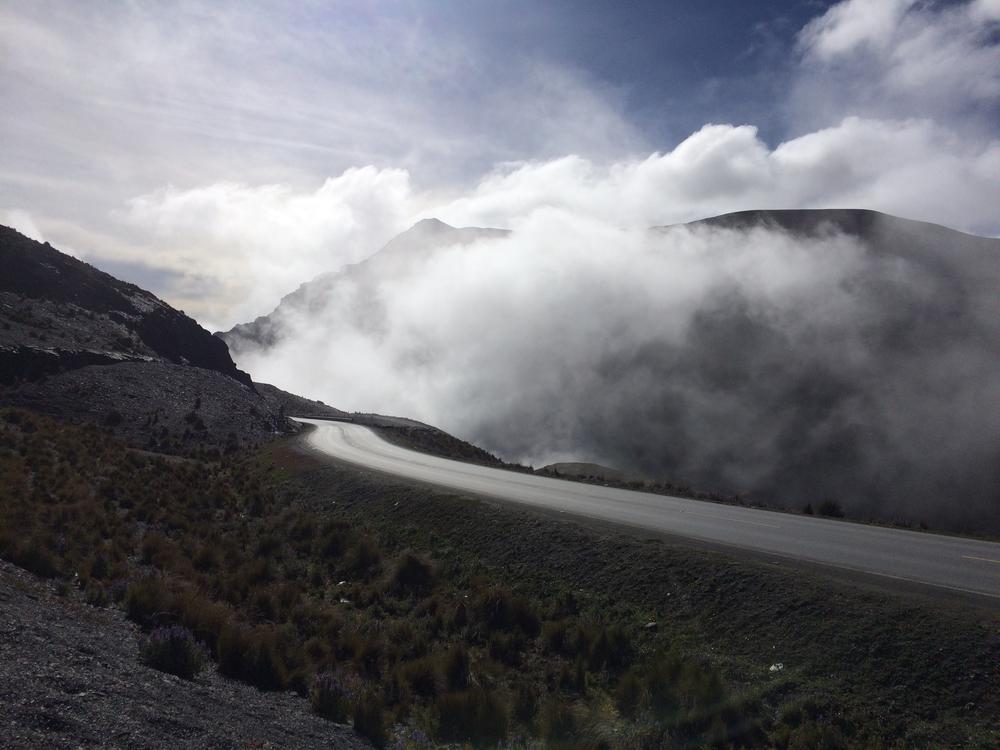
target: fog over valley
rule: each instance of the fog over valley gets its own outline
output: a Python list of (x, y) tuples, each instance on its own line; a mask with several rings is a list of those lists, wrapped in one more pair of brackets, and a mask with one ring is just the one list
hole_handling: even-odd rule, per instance
[[(996, 263), (999, 242), (869, 212), (756, 213), (664, 228), (626, 231), (597, 220), (555, 211), (541, 212), (512, 233), (454, 229), (432, 220), (419, 223), (366, 261), (308, 283), (284, 300), (273, 314), (225, 335), (237, 362), (261, 379), (348, 409), (404, 414), (444, 428), (513, 460), (539, 465), (561, 460), (595, 461), (644, 476), (801, 506), (833, 497), (854, 510), (917, 520), (983, 523), (996, 509), (1000, 448), (1000, 386), (994, 375), (1000, 362), (1000, 271)], [(942, 494), (961, 496), (961, 504), (940, 504)]]

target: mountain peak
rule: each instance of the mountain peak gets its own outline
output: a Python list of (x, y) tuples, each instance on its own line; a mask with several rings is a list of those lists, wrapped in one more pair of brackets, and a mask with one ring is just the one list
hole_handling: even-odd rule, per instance
[(423, 231), (437, 232), (455, 229), (453, 227), (434, 217), (421, 219), (412, 226), (409, 231)]

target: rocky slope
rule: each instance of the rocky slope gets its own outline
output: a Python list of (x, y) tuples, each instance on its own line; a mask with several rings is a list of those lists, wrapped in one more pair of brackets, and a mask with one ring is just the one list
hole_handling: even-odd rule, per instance
[(266, 398), (246, 385), (212, 370), (168, 363), (124, 361), (114, 365), (91, 365), (58, 373), (5, 390), (0, 389), (0, 403), (27, 409), (72, 421), (86, 420), (104, 425), (135, 445), (152, 450), (190, 455), (258, 444), (291, 429), (280, 403)]
[(308, 416), (342, 418), (348, 416), (346, 412), (335, 408), (317, 400), (309, 399), (286, 392), (270, 384), (256, 383), (255, 387), (268, 405), (274, 410), (290, 416)]
[(307, 702), (290, 694), (264, 693), (221, 676), (214, 670), (205, 670), (192, 682), (150, 668), (139, 660), (139, 629), (114, 608), (95, 608), (84, 603), (78, 590), (53, 585), (9, 564), (0, 562), (0, 721), (5, 749), (86, 747), (141, 749), (172, 748), (357, 748), (370, 747), (347, 727), (336, 725), (309, 713)]
[(244, 444), (255, 444), (293, 428), (285, 418), (285, 404), (298, 397), (271, 388), (266, 397), (258, 392), (249, 375), (236, 367), (225, 344), (191, 319), (148, 292), (5, 227), (0, 228), (0, 352), (0, 404), (14, 405), (72, 420), (86, 420), (103, 424), (141, 447), (185, 454), (230, 450)]
[(139, 287), (117, 279), (85, 263), (5, 227), (0, 227), (0, 263), (5, 271), (0, 277), (0, 383), (10, 383), (91, 364), (111, 364), (123, 361), (167, 362), (214, 370), (250, 387), (250, 376), (236, 368), (226, 347), (196, 322)]

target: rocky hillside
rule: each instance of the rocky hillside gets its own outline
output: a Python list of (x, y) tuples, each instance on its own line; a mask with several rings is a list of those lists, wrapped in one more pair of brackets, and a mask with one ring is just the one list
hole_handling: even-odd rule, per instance
[(0, 383), (13, 383), (83, 366), (127, 361), (175, 363), (213, 370), (252, 388), (250, 376), (236, 368), (225, 345), (193, 320), (143, 289), (120, 280), (49, 246), (28, 238), (7, 227), (0, 227), (0, 262), (5, 271), (0, 277)]
[(257, 390), (248, 374), (236, 368), (224, 342), (152, 294), (5, 227), (0, 227), (0, 262), (5, 270), (0, 276), (0, 404), (15, 405), (70, 420), (100, 423), (143, 448), (189, 455), (210, 454), (260, 442), (293, 428), (285, 418), (287, 403), (299, 398), (272, 388), (264, 395)]
[(316, 400), (306, 398), (289, 393), (269, 384), (255, 383), (256, 389), (272, 409), (290, 416), (308, 416), (342, 418), (348, 416), (346, 412)]

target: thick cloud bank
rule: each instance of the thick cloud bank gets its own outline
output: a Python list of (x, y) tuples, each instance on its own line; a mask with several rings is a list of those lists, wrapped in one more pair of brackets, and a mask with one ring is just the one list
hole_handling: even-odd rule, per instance
[(680, 222), (747, 208), (866, 207), (973, 231), (997, 230), (995, 207), (1000, 204), (1000, 142), (967, 141), (929, 120), (886, 121), (851, 117), (835, 125), (768, 148), (752, 126), (707, 125), (669, 151), (603, 165), (575, 155), (544, 162), (506, 165), (481, 179), (472, 189), (455, 198), (428, 194), (413, 188), (405, 170), (351, 169), (312, 192), (296, 192), (283, 185), (253, 187), (227, 183), (189, 190), (167, 189), (132, 200), (122, 219), (172, 247), (163, 257), (177, 273), (206, 280), (214, 291), (209, 298), (185, 303), (209, 326), (226, 327), (268, 311), (283, 293), (315, 275), (363, 258), (422, 215), (434, 215), (454, 225), (519, 227), (533, 223), (535, 215), (558, 209), (585, 223), (596, 218), (612, 227), (637, 228)]
[(775, 499), (797, 507), (831, 496), (860, 511), (937, 522), (980, 524), (995, 513), (1000, 475), (1000, 291), (999, 242), (865, 212), (810, 212), (780, 216), (785, 228), (766, 217), (635, 232), (559, 210), (539, 211), (510, 235), (461, 232), (425, 221), (364, 264), (318, 279), (285, 301), (271, 318), (229, 337), (239, 363), (257, 377), (349, 409), (370, 409), (423, 419), (513, 458), (538, 464), (572, 458), (616, 466), (638, 474)]

